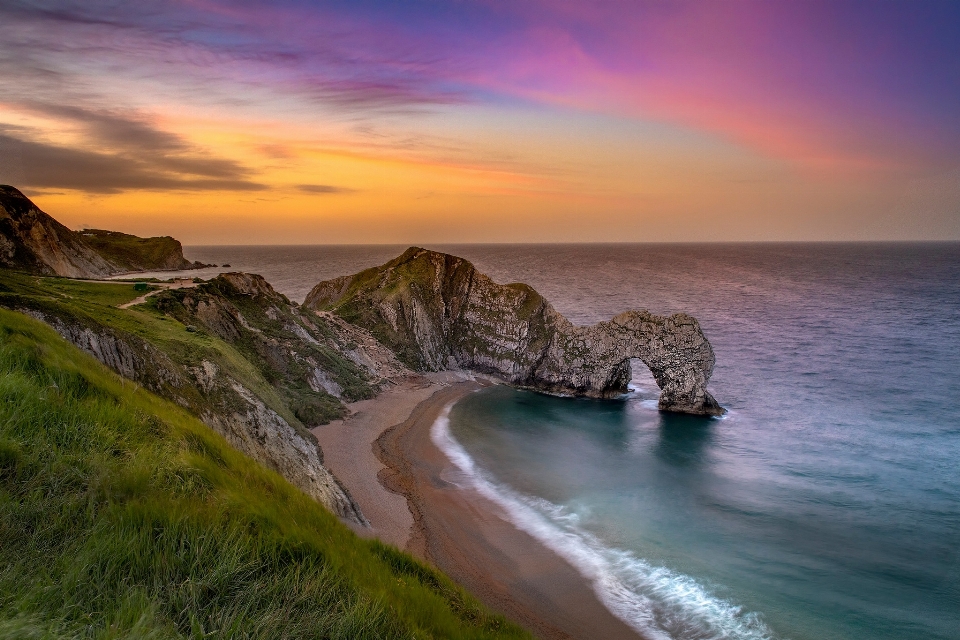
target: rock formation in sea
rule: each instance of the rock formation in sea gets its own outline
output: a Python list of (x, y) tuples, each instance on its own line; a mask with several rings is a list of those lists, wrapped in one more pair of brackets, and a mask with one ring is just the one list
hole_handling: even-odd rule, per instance
[(94, 230), (74, 232), (43, 211), (13, 186), (0, 185), (0, 266), (45, 275), (55, 275), (78, 278), (97, 278), (134, 271), (191, 269), (207, 266), (184, 259), (181, 243), (171, 237), (143, 238), (117, 232)]
[(412, 247), (397, 258), (381, 266), (318, 284), (308, 295), (303, 306), (328, 311), (367, 330), (397, 353), (400, 359), (416, 370), (470, 369), (499, 376), (510, 383), (547, 392), (609, 398), (624, 393), (631, 378), (631, 359), (640, 359), (649, 367), (660, 389), (659, 408), (664, 411), (716, 416), (725, 412), (706, 389), (716, 358), (696, 319), (683, 313), (662, 318), (645, 311), (626, 311), (605, 322), (586, 327), (573, 325), (532, 288), (523, 284), (497, 284), (463, 258)]

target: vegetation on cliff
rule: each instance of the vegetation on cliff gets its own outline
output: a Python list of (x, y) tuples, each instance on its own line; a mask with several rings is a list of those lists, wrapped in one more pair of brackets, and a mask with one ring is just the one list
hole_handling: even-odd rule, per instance
[(178, 240), (168, 236), (144, 238), (119, 232), (94, 229), (85, 229), (77, 232), (84, 242), (94, 249), (109, 262), (121, 271), (131, 271), (180, 270), (209, 266), (199, 262), (192, 262), (184, 258), (182, 246)]
[(14, 187), (0, 184), (0, 266), (38, 274), (82, 278), (95, 278), (133, 271), (190, 269), (207, 265), (185, 260), (180, 242), (170, 237), (143, 238), (113, 231), (91, 230), (79, 232), (72, 231), (41, 210), (28, 198)]
[(340, 398), (369, 397), (382, 382), (369, 359), (361, 358), (363, 347), (345, 338), (336, 323), (313, 314), (312, 320), (258, 277), (231, 273), (189, 290), (161, 292), (128, 309), (117, 308), (141, 295), (131, 283), (99, 283), (59, 278), (45, 278), (0, 269), (0, 306), (29, 314), (50, 324), (63, 336), (127, 378), (191, 411), (239, 450), (277, 472), (342, 517), (362, 524), (364, 518), (330, 473), (322, 465), (322, 453), (308, 428), (344, 414), (346, 410)]
[[(325, 510), (277, 475), (244, 457), (184, 409), (120, 377), (68, 343), (47, 326), (24, 315), (0, 309), (0, 637), (147, 638), (472, 638), (527, 637), (524, 632), (487, 611), (442, 575), (406, 555), (377, 542), (360, 540)], [(96, 298), (102, 303), (118, 293), (100, 289)]]
[(682, 313), (663, 318), (640, 310), (625, 311), (609, 321), (586, 327), (574, 326), (533, 289), (521, 283), (499, 284), (477, 270), (470, 262), (452, 255), (412, 247), (397, 258), (381, 266), (318, 284), (308, 295), (303, 306), (327, 310), (366, 329), (397, 352), (398, 356), (413, 368), (423, 370), (465, 368), (498, 375), (510, 383), (549, 392), (610, 398), (626, 392), (631, 376), (631, 359), (641, 360), (648, 366), (661, 389), (660, 410), (715, 416), (725, 412), (706, 389), (715, 362), (713, 350), (695, 318)]
[(345, 408), (341, 400), (353, 401), (374, 397), (377, 385), (361, 367), (344, 355), (346, 346), (322, 319), (304, 317), (286, 297), (276, 292), (261, 277), (244, 274), (226, 274), (193, 288), (165, 291), (152, 298), (151, 306), (159, 312), (188, 325), (199, 325), (233, 346), (260, 371), (302, 424), (310, 428), (343, 416)]
[(0, 266), (38, 274), (59, 275), (70, 277), (101, 277), (118, 271), (78, 235), (42, 211), (16, 188), (0, 184)]

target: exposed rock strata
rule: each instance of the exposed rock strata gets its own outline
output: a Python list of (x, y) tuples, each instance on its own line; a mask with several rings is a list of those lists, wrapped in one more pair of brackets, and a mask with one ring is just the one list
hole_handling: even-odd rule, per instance
[(170, 237), (142, 238), (117, 232), (94, 230), (74, 232), (41, 210), (17, 189), (6, 185), (0, 185), (0, 267), (12, 268), (39, 274), (79, 278), (97, 278), (134, 271), (187, 269), (208, 266), (186, 260), (183, 256), (181, 243)]
[(346, 410), (341, 401), (354, 401), (372, 397), (390, 379), (411, 373), (397, 360), (395, 355), (358, 327), (348, 327), (341, 319), (307, 312), (277, 292), (259, 274), (227, 273), (193, 288), (162, 292), (153, 297), (153, 303), (158, 310), (186, 324), (199, 326), (234, 346), (262, 372), (304, 425), (309, 428), (343, 416)]
[(405, 363), (419, 370), (438, 370), (460, 367), (497, 375), (514, 384), (549, 392), (611, 398), (625, 392), (631, 376), (630, 358), (640, 359), (649, 367), (661, 390), (659, 405), (660, 410), (705, 415), (720, 415), (724, 411), (706, 389), (716, 358), (696, 319), (683, 313), (664, 318), (644, 311), (627, 311), (606, 322), (587, 327), (574, 326), (527, 284), (497, 284), (462, 258), (413, 247), (383, 266), (318, 284), (307, 297), (303, 306), (331, 311), (345, 320), (368, 330), (379, 340), (393, 349)]
[(335, 478), (322, 464), (322, 453), (313, 435), (294, 427), (249, 389), (211, 361), (203, 360), (196, 366), (185, 366), (174, 361), (165, 353), (141, 338), (100, 325), (87, 319), (66, 316), (51, 309), (19, 306), (15, 309), (47, 323), (72, 344), (89, 353), (124, 377), (188, 409), (225, 438), (235, 448), (265, 466), (278, 472), (294, 485), (344, 519), (363, 524), (367, 523), (359, 509)]
[(69, 277), (101, 277), (118, 272), (118, 269), (87, 244), (75, 233), (36, 207), (32, 202), (16, 189), (10, 186), (0, 185), (0, 266), (47, 275), (59, 275)]

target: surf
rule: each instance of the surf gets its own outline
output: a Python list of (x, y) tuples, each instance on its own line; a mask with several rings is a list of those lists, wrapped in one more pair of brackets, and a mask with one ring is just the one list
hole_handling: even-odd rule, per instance
[(446, 407), (431, 427), (431, 440), (454, 465), (459, 472), (458, 485), (472, 489), (500, 507), (514, 525), (569, 562), (589, 583), (600, 600), (613, 614), (640, 633), (657, 640), (777, 640), (776, 636), (759, 614), (717, 597), (693, 578), (664, 567), (653, 565), (629, 551), (607, 546), (596, 536), (582, 528), (579, 515), (569, 508), (538, 497), (525, 495), (493, 479), (479, 467), (450, 431), (451, 404)]

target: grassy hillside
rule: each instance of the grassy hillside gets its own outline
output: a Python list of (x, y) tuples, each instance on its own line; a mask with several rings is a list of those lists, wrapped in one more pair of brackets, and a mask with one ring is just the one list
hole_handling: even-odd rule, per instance
[[(244, 308), (251, 320), (263, 327), (258, 331), (242, 330), (232, 343), (207, 330), (187, 331), (187, 324), (199, 321), (184, 314), (175, 302), (184, 292), (169, 292), (148, 299), (146, 304), (122, 310), (116, 307), (141, 295), (131, 283), (101, 283), (52, 277), (38, 277), (0, 269), (0, 308), (29, 309), (86, 326), (108, 328), (119, 336), (130, 336), (148, 343), (164, 354), (181, 371), (200, 366), (203, 361), (213, 362), (222, 370), (254, 393), (295, 428), (306, 434), (305, 426), (298, 416), (309, 417), (302, 408), (308, 401), (317, 407), (320, 415), (306, 426), (311, 426), (342, 415), (345, 409), (340, 401), (322, 392), (305, 393), (303, 380), (292, 380), (291, 365), (268, 353), (258, 353), (259, 339), (279, 337), (283, 331), (282, 324), (262, 317), (263, 311), (248, 303)], [(348, 393), (349, 399), (371, 397), (372, 389), (364, 384), (353, 364), (335, 350), (319, 345), (301, 344), (296, 351), (305, 355), (322, 350), (317, 356)], [(154, 389), (167, 398), (176, 398), (197, 413), (216, 404), (216, 398), (205, 397), (189, 384), (173, 389)], [(213, 284), (193, 291), (210, 301), (210, 292), (220, 293)], [(163, 373), (143, 370), (143, 377), (164, 378)], [(286, 312), (281, 320), (292, 325), (296, 321)], [(141, 364), (147, 368), (157, 365), (148, 360)], [(189, 374), (183, 373), (183, 380), (191, 379)]]
[(486, 611), (443, 576), (394, 549), (356, 537), (324, 509), (277, 476), (246, 459), (184, 410), (122, 379), (40, 323), (20, 314), (0, 309), (0, 637), (165, 638), (189, 637), (284, 638), (470, 638), (527, 637), (523, 632)]
[(143, 238), (119, 232), (92, 229), (77, 232), (85, 242), (111, 263), (124, 270), (135, 271), (191, 268), (194, 264), (184, 258), (181, 243), (170, 236)]

